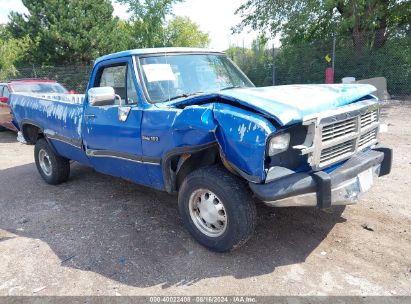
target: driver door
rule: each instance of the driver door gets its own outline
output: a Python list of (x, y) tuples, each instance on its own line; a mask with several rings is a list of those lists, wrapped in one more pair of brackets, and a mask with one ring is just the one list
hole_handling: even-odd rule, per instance
[(135, 76), (133, 63), (130, 58), (123, 58), (123, 59), (112, 61), (106, 61), (98, 65), (94, 70), (94, 83), (93, 87), (113, 87), (117, 96), (112, 105), (96, 106), (91, 106), (87, 99), (84, 114), (84, 120), (83, 137), (87, 155), (95, 169), (104, 173), (128, 179), (140, 184), (149, 185), (149, 181), (147, 171), (143, 160), (142, 153), (141, 132), (142, 110), (137, 91), (137, 82)]

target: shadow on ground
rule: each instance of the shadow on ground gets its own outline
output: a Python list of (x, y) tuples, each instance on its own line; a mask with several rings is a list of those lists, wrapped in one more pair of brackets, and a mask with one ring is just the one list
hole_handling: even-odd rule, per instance
[(0, 171), (0, 195), (1, 199), (0, 228), (24, 237), (40, 239), (48, 244), (61, 260), (61, 265), (97, 273), (125, 284), (140, 287), (160, 285), (164, 288), (175, 285), (189, 285), (202, 279), (225, 276), (232, 276), (236, 278), (245, 278), (271, 273), (276, 267), (302, 262), (320, 244), (336, 223), (346, 221), (341, 217), (342, 209), (336, 210), (331, 214), (312, 209), (299, 208), (273, 209), (260, 205), (258, 209), (258, 224), (255, 235), (245, 246), (234, 252), (225, 254), (213, 253), (197, 244), (185, 230), (179, 217), (175, 196), (138, 186), (123, 180), (96, 173), (92, 169), (73, 163), (70, 181), (58, 186), (49, 186), (42, 181), (33, 164), (29, 164)]
[(3, 143), (12, 143), (16, 142), (17, 133), (13, 132), (9, 130), (2, 130), (4, 131), (0, 131), (0, 134), (3, 136), (0, 136), (0, 144)]

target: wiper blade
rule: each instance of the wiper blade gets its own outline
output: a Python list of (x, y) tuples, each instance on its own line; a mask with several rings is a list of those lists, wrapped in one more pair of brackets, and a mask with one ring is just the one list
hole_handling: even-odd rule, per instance
[(181, 98), (185, 98), (196, 95), (204, 93), (202, 92), (195, 92), (193, 93), (186, 93), (172, 97), (163, 101), (164, 102), (175, 100)]
[(244, 86), (228, 86), (230, 87), (226, 87), (220, 90), (221, 91), (232, 89), (239, 88), (244, 88)]
[(182, 95), (178, 95), (165, 100), (166, 101), (170, 101), (181, 98), (185, 98), (191, 96), (190, 94), (180, 94)]

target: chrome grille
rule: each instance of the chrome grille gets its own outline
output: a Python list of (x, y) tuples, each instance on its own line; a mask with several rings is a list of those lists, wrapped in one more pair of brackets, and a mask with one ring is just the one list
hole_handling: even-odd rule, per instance
[(303, 145), (293, 147), (299, 149), (303, 155), (308, 155), (308, 159), (309, 163), (314, 170), (321, 170), (338, 162), (346, 159), (350, 157), (354, 154), (376, 143), (378, 134), (379, 122), (379, 115), (378, 102), (374, 100), (365, 100), (323, 113), (319, 116), (308, 119), (303, 123), (308, 127), (307, 138)]
[(327, 141), (332, 140), (339, 137), (345, 136), (348, 134), (355, 132), (357, 127), (356, 123), (356, 119), (350, 119), (344, 121), (329, 125), (323, 127), (322, 135), (322, 139), (324, 142)]
[(377, 140), (377, 136), (378, 130), (376, 129), (374, 129), (362, 135), (361, 136), (359, 140), (359, 144), (358, 144), (360, 148), (366, 146), (371, 143), (376, 141)]
[(371, 111), (361, 115), (361, 128), (365, 128), (365, 127), (369, 126), (378, 121), (378, 110), (374, 110), (372, 111)]
[(351, 141), (345, 142), (322, 150), (321, 154), (320, 163), (324, 165), (325, 165), (331, 161), (334, 161), (334, 159), (343, 157), (347, 155), (347, 154), (351, 154), (355, 149), (355, 142), (356, 141), (352, 140)]

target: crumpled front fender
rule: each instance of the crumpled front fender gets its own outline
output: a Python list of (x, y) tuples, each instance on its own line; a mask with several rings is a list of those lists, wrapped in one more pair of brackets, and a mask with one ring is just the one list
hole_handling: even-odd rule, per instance
[(264, 164), (267, 139), (277, 129), (269, 121), (260, 115), (231, 105), (218, 103), (214, 105), (214, 117), (217, 123), (217, 127), (215, 131), (215, 135), (224, 157), (237, 172), (245, 178), (252, 182), (262, 182), (265, 178)]
[(164, 163), (164, 155), (168, 155), (175, 150), (179, 151), (183, 148), (190, 152), (190, 147), (194, 148), (217, 142), (221, 156), (227, 164), (246, 180), (257, 183), (264, 181), (266, 175), (264, 166), (267, 138), (276, 131), (274, 125), (260, 114), (225, 103), (215, 103), (211, 99), (209, 104), (191, 105), (181, 109), (159, 108), (145, 111), (142, 126), (142, 136), (156, 136), (160, 138), (160, 142), (143, 140), (143, 153), (152, 157), (162, 157)]

